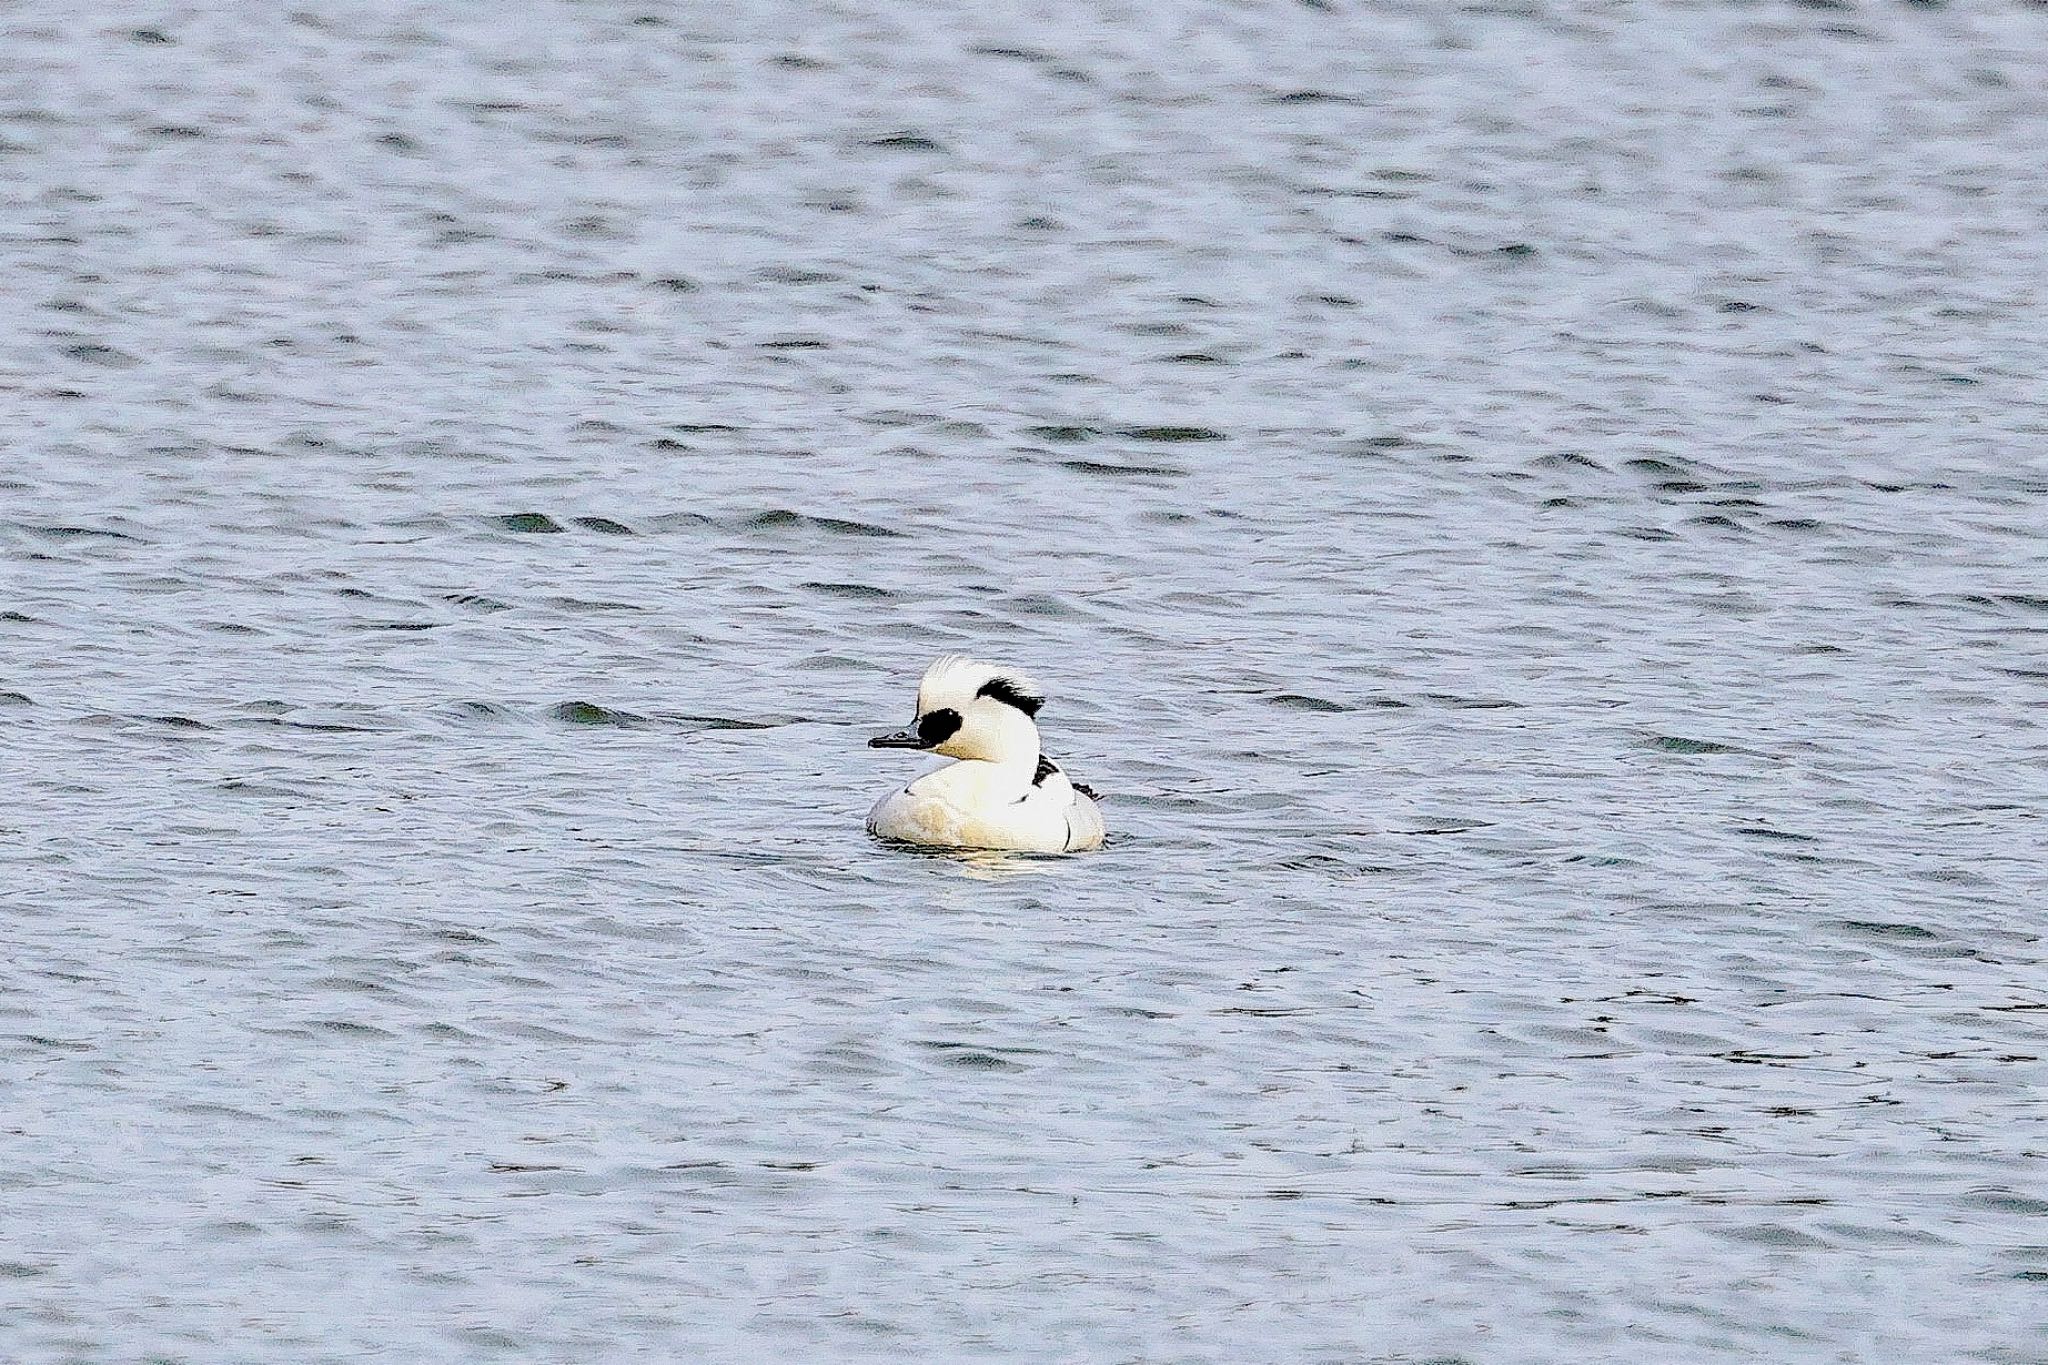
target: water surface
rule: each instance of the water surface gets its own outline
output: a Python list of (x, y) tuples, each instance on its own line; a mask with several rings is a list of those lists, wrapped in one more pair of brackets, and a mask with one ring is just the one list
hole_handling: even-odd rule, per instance
[[(2048, 412), (2043, 392), (2048, 12), (2035, 4), (1042, 4), (946, 14), (897, 0), (791, 5), (307, 3), (284, 7), (14, 5), (0, 21), (0, 935), (0, 1356), (10, 1360), (2039, 1361), (2048, 1320), (2043, 958)], [(1028, 664), (1050, 684), (1049, 752), (1109, 796), (1110, 848), (1071, 860), (920, 858), (871, 845), (860, 817), (906, 767), (861, 740), (906, 718), (915, 674), (946, 649)]]

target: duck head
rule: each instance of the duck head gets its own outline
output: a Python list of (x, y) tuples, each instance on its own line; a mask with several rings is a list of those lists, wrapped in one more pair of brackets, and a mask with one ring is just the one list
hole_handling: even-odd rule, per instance
[(928, 751), (959, 759), (1003, 763), (1037, 763), (1040, 738), (1033, 718), (1043, 703), (1043, 694), (1027, 676), (1015, 670), (949, 654), (930, 665), (920, 682), (915, 720), (909, 728), (870, 739), (871, 748), (904, 748)]

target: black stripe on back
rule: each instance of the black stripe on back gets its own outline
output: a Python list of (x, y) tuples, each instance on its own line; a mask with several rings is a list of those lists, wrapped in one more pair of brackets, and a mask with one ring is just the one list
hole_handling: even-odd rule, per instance
[(1042, 785), (1047, 777), (1061, 770), (1041, 752), (1032, 781), (1033, 786)]

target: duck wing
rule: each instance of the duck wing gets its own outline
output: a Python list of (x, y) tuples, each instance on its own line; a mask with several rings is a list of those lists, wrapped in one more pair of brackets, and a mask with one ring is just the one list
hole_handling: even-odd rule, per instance
[[(1064, 773), (1060, 767), (1041, 752), (1032, 781), (1032, 786), (1042, 786), (1047, 778), (1056, 773)], [(1092, 799), (1100, 799), (1096, 790), (1088, 785), (1072, 779), (1071, 775), (1066, 775), (1070, 786), (1076, 791)]]

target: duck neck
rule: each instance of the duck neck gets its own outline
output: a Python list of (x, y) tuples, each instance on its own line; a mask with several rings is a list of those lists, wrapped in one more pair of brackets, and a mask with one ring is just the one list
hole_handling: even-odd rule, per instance
[(1040, 755), (1040, 736), (1030, 716), (1003, 706), (976, 758), (1007, 771), (1014, 770), (1021, 773), (1027, 782), (1035, 772)]

